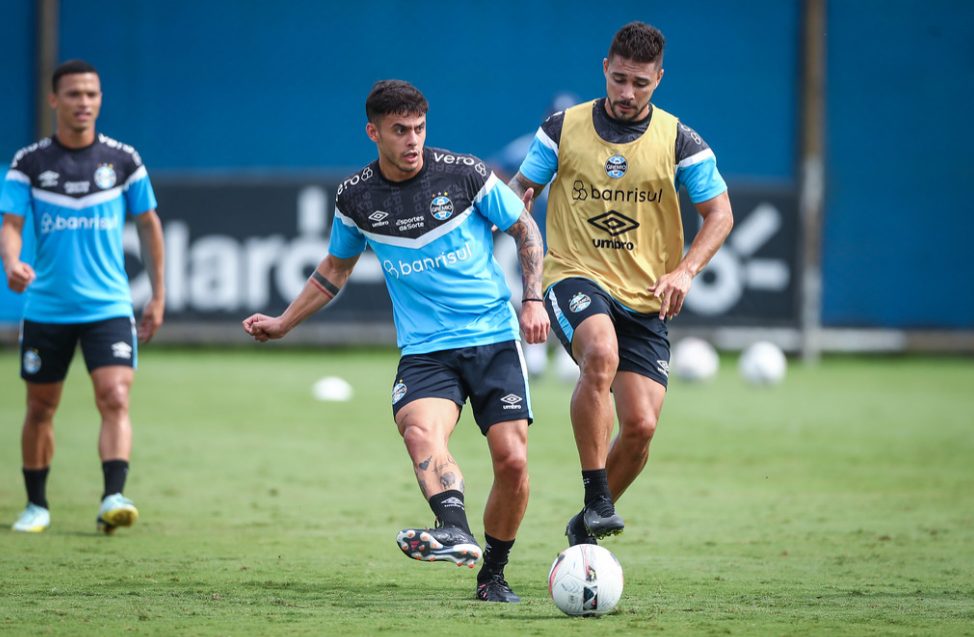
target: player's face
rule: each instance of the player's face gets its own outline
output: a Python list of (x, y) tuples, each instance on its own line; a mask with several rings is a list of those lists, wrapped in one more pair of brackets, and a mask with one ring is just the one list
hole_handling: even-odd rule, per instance
[(658, 62), (641, 63), (618, 56), (603, 60), (603, 67), (606, 80), (607, 101), (606, 106), (609, 115), (615, 119), (625, 121), (639, 121), (647, 116), (651, 97), (662, 79), (663, 71)]
[(368, 123), (366, 130), (370, 138), (377, 144), (380, 166), (386, 178), (395, 181), (402, 181), (415, 175), (423, 167), (423, 151), (426, 135), (426, 115), (406, 114), (402, 115), (390, 114), (380, 118), (376, 124)]
[(57, 92), (50, 95), (49, 100), (51, 107), (55, 109), (58, 129), (64, 131), (70, 130), (75, 133), (83, 133), (94, 128), (96, 120), (99, 114), (102, 101), (102, 94), (98, 75), (94, 73), (66, 74), (59, 79)]

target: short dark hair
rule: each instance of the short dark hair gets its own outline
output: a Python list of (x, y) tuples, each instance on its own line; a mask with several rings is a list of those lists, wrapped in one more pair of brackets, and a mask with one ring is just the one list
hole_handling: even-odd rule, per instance
[(409, 83), (401, 80), (381, 80), (374, 84), (366, 100), (365, 107), (368, 121), (374, 124), (378, 118), (389, 114), (404, 115), (410, 114), (423, 115), (428, 112), (428, 103), (425, 97), (416, 87)]
[(54, 69), (52, 77), (52, 89), (55, 94), (58, 89), (59, 80), (65, 75), (92, 73), (99, 75), (94, 66), (84, 60), (76, 59), (72, 59), (64, 62)]
[(661, 64), (665, 42), (664, 35), (656, 28), (643, 22), (635, 21), (624, 25), (615, 35), (610, 46), (607, 57), (611, 60), (616, 55), (640, 63), (656, 62)]

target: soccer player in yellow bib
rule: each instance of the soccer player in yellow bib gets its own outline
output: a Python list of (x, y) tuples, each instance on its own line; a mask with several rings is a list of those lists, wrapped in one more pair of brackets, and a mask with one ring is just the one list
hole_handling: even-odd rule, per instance
[[(520, 195), (539, 193), (552, 178), (547, 213), (547, 251), (544, 261), (544, 300), (554, 331), (581, 368), (570, 411), (585, 492), (584, 508), (569, 520), (566, 531), (570, 545), (589, 542), (621, 532), (625, 525), (614, 504), (644, 468), (665, 397), (669, 362), (668, 321), (679, 314), (693, 279), (720, 248), (733, 226), (733, 216), (725, 182), (717, 171), (714, 153), (696, 132), (650, 101), (662, 78), (664, 37), (655, 27), (634, 21), (617, 31), (603, 64), (607, 97), (582, 103), (550, 117), (539, 128), (527, 156), (509, 185)], [(682, 184), (704, 221), (685, 255), (678, 196)], [(613, 441), (613, 399), (620, 431)]]

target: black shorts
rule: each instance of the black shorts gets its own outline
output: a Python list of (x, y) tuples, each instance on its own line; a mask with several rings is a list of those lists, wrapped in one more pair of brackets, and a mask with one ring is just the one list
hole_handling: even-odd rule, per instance
[(641, 314), (626, 308), (591, 280), (580, 278), (568, 278), (553, 284), (545, 294), (545, 303), (553, 330), (568, 353), (572, 356), (572, 341), (574, 332), (582, 321), (595, 314), (607, 314), (614, 323), (618, 342), (619, 356), (618, 371), (633, 372), (647, 377), (666, 387), (668, 380), (670, 353), (667, 324), (656, 313)]
[(137, 364), (137, 340), (134, 319), (130, 317), (119, 317), (86, 323), (44, 323), (22, 320), (20, 336), (21, 376), (25, 381), (37, 383), (61, 382), (65, 379), (79, 340), (89, 373), (99, 367), (119, 365), (135, 368)]
[(435, 397), (449, 399), (462, 408), (468, 397), (476, 421), (484, 436), (491, 425), (500, 422), (524, 419), (530, 424), (533, 420), (524, 358), (519, 341), (508, 341), (494, 344), (444, 350), (423, 354), (404, 355), (400, 360), (392, 394), (393, 416), (408, 403), (421, 398)]

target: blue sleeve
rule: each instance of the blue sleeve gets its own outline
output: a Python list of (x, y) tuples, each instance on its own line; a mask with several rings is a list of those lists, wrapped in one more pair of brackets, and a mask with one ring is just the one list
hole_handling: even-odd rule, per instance
[(716, 160), (712, 152), (708, 151), (702, 155), (708, 155), (696, 161), (691, 161), (694, 157), (679, 163), (677, 168), (675, 185), (678, 191), (681, 185), (685, 186), (692, 202), (696, 204), (710, 199), (727, 191), (727, 185), (717, 169)]
[(128, 183), (124, 190), (125, 198), (129, 213), (133, 215), (139, 215), (157, 208), (157, 201), (150, 181), (147, 174), (142, 170), (142, 176)]
[(524, 209), (524, 205), (521, 199), (504, 183), (491, 173), (485, 185), (475, 199), (474, 204), (478, 211), (502, 231), (506, 230), (517, 221)]
[(558, 157), (557, 146), (540, 127), (533, 140), (526, 156), (520, 167), (519, 172), (527, 179), (537, 184), (545, 185), (553, 179), (558, 167)]
[(338, 258), (345, 259), (356, 257), (364, 251), (366, 246), (366, 239), (358, 227), (336, 207), (335, 215), (333, 220), (329, 244), (329, 253)]
[(28, 178), (18, 171), (10, 170), (0, 188), (0, 213), (9, 213), (19, 216), (26, 216), (31, 210), (31, 186)]

